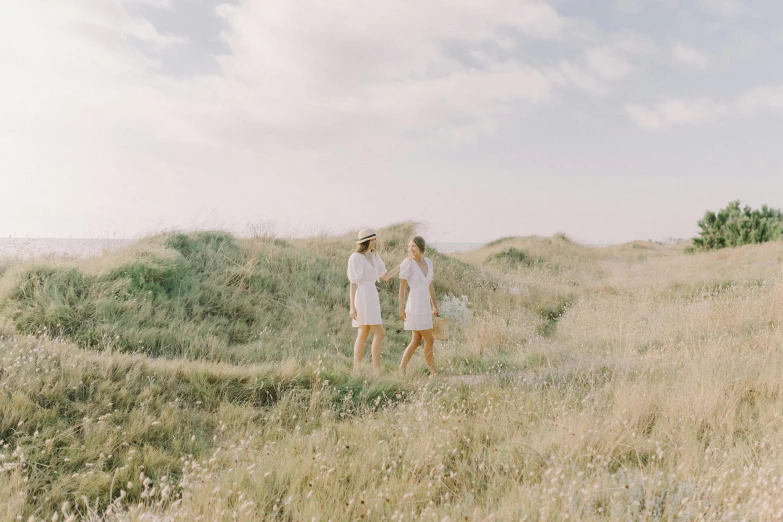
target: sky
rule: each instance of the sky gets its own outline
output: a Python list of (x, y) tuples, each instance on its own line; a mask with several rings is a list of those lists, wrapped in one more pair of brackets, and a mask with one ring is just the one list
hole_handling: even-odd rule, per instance
[(0, 28), (0, 237), (137, 237), (164, 230), (218, 228), (241, 234), (260, 227), (286, 236), (337, 233), (411, 220), (423, 223), (424, 236), (437, 241), (487, 241), (503, 236), (564, 234), (583, 244), (610, 244), (636, 240), (693, 237), (705, 209), (717, 210), (736, 198), (751, 206), (783, 207), (783, 28), (783, 4), (778, 0), (397, 0), (388, 3), (347, 0), (68, 0), (26, 0), (4, 6)]

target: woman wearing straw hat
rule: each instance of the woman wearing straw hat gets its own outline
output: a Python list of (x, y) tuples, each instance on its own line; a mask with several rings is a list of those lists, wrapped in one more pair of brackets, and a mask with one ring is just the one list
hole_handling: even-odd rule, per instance
[(382, 323), (379, 294), (375, 284), (378, 280), (386, 281), (396, 275), (399, 271), (399, 266), (388, 272), (384, 263), (375, 252), (377, 239), (377, 235), (373, 229), (362, 229), (358, 235), (356, 251), (349, 257), (347, 274), (350, 284), (350, 315), (353, 326), (358, 328), (354, 349), (354, 370), (358, 369), (364, 353), (364, 347), (370, 333), (374, 334), (371, 347), (373, 367), (379, 370), (382, 344), (385, 333)]
[[(424, 344), (424, 356), (432, 376), (437, 374), (434, 363), (433, 348), (433, 316), (437, 316), (438, 311), (433, 282), (433, 266), (431, 261), (423, 256), (426, 246), (425, 240), (421, 236), (410, 237), (408, 245), (409, 256), (400, 266), (399, 314), (404, 323), (405, 330), (412, 331), (412, 340), (405, 350), (400, 363), (400, 369), (404, 372), (412, 356), (423, 340)], [(405, 298), (406, 286), (410, 286), (410, 291), (406, 305), (402, 307)]]

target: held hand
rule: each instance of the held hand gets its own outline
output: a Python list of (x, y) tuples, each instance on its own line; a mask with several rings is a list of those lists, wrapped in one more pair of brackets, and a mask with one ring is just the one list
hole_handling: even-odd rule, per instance
[(352, 307), (350, 310), (350, 314), (349, 314), (351, 319), (356, 320), (358, 319), (358, 314), (356, 309)]
[(401, 320), (405, 321), (407, 316), (406, 317), (406, 313), (404, 309), (400, 309), (399, 312), (399, 316)]
[(434, 316), (438, 316), (438, 310), (437, 306), (433, 306), (432, 309), (432, 315)]

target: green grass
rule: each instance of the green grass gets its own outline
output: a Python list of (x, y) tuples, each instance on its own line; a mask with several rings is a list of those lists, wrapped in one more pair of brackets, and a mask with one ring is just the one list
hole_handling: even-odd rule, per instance
[(161, 363), (140, 355), (100, 354), (90, 355), (69, 345), (31, 337), (4, 337), (0, 339), (0, 441), (7, 446), (2, 460), (13, 460), (8, 449), (21, 448), (28, 479), (24, 517), (41, 517), (57, 509), (63, 502), (86, 496), (91, 506), (101, 511), (123, 494), (130, 503), (143, 500), (137, 478), (142, 471), (156, 484), (179, 483), (183, 472), (183, 460), (205, 458), (225, 425), (237, 426), (238, 418), (255, 432), (286, 433), (296, 428), (312, 431), (319, 426), (322, 412), (351, 417), (393, 405), (406, 399), (411, 391), (406, 383), (382, 378), (366, 382), (349, 374), (347, 368), (327, 368), (317, 361), (305, 367), (294, 366), (284, 375), (278, 366), (246, 367), (170, 361)]
[[(548, 262), (512, 271), (483, 261), (494, 251), (480, 250), (464, 257), (470, 265), (432, 251), (438, 294), (468, 295), (474, 319), (434, 347), (440, 377), (429, 380), (420, 349), (404, 377), (391, 371), (408, 336), (388, 321), (381, 374), (370, 373), (368, 361), (356, 375), (351, 372), (352, 330), (348, 323), (345, 262), (353, 244), (349, 236), (283, 240), (267, 237), (241, 239), (217, 232), (161, 235), (100, 259), (12, 264), (0, 280), (4, 317), (0, 316), (0, 520), (49, 520), (60, 510), (86, 520), (321, 520), (474, 520), (648, 520), (717, 517), (754, 520), (773, 519), (783, 508), (779, 493), (781, 434), (781, 319), (780, 246), (772, 244), (696, 256), (681, 256), (681, 250), (651, 248), (640, 261), (633, 246), (587, 249), (560, 239), (519, 238), (514, 245)], [(411, 225), (398, 224), (381, 231), (381, 254), (390, 268), (400, 259)], [(380, 293), (386, 319), (396, 312), (396, 282), (389, 282)], [(258, 338), (242, 338), (243, 322)]]
[(534, 258), (524, 251), (520, 249), (510, 246), (499, 252), (493, 254), (488, 257), (487, 262), (507, 268), (529, 267), (538, 264), (542, 264), (546, 261), (541, 257)]
[[(349, 327), (346, 263), (354, 242), (345, 236), (284, 240), (268, 237), (240, 239), (223, 232), (166, 233), (144, 240), (120, 252), (89, 260), (43, 260), (10, 265), (3, 274), (0, 310), (9, 321), (0, 334), (0, 462), (20, 464), (28, 481), (22, 486), (0, 474), (0, 494), (24, 491), (16, 508), (24, 517), (48, 518), (68, 500), (79, 517), (95, 516), (113, 505), (166, 507), (188, 481), (189, 467), (209, 461), (225, 434), (245, 430), (266, 441), (287, 440), (293, 435), (327, 430), (336, 423), (356, 421), (414, 398), (417, 379), (425, 374), (419, 355), (407, 378), (387, 374), (396, 365), (411, 336), (397, 319), (386, 322), (382, 377), (350, 374), (355, 330)], [(546, 318), (540, 307), (561, 304), (557, 292), (534, 293), (525, 302), (507, 292), (502, 273), (463, 262), (429, 248), (425, 254), (434, 261), (436, 294), (466, 295), (476, 310), (529, 308)], [(497, 375), (522, 370), (502, 330), (491, 337), (498, 345), (490, 358), (470, 351), (437, 359), (440, 367), (451, 373), (486, 373)], [(380, 253), (390, 270), (401, 260), (414, 225), (403, 223), (381, 230)], [(379, 285), (384, 318), (396, 317), (399, 283), (395, 279)]]
[[(350, 357), (355, 331), (348, 327), (348, 284), (344, 269), (353, 244), (340, 238), (291, 242), (270, 238), (243, 241), (221, 232), (202, 232), (190, 234), (167, 234), (149, 238), (143, 245), (105, 260), (99, 270), (76, 263), (36, 263), (7, 275), (8, 296), (2, 303), (3, 310), (21, 333), (32, 334), (47, 332), (66, 338), (85, 348), (102, 350), (109, 348), (126, 353), (142, 353), (148, 356), (239, 363), (279, 361), (290, 357), (311, 358), (315, 353)], [(427, 253), (436, 265), (436, 292), (470, 296), (473, 302), (486, 302), (499, 287), (494, 279), (479, 274), (476, 268), (428, 249)], [(405, 239), (413, 233), (412, 225), (402, 224), (384, 229), (381, 253), (390, 269), (403, 259)], [(400, 355), (409, 338), (400, 321), (393, 319), (387, 325), (386, 344), (394, 355)], [(379, 285), (384, 317), (396, 317), (398, 286), (396, 279)]]
[(544, 321), (539, 327), (538, 333), (544, 337), (551, 337), (554, 333), (558, 322), (574, 303), (573, 297), (559, 296), (551, 302), (541, 304), (536, 309), (537, 313), (541, 316)]
[[(349, 327), (346, 261), (354, 243), (338, 237), (288, 241), (272, 238), (239, 239), (222, 232), (156, 235), (122, 252), (91, 261), (38, 261), (10, 268), (4, 276), (3, 312), (14, 326), (0, 340), (0, 437), (4, 460), (13, 461), (12, 448), (20, 447), (27, 476), (22, 516), (43, 517), (84, 494), (90, 507), (81, 506), (80, 514), (101, 513), (122, 495), (124, 505), (148, 501), (140, 472), (160, 489), (182, 483), (185, 463), (207, 458), (226, 425), (242, 425), (273, 440), (295, 430), (316, 430), (325, 411), (328, 418), (351, 419), (408, 399), (412, 385), (394, 378), (363, 378), (349, 374), (355, 330)], [(476, 268), (429, 250), (438, 272), (438, 291), (457, 293), (485, 303), (498, 288), (497, 282), (480, 274)], [(401, 259), (412, 225), (400, 224), (384, 230), (381, 254), (391, 269)], [(388, 324), (384, 364), (394, 366), (410, 337), (401, 324)], [(397, 308), (398, 282), (381, 283), (381, 299), (385, 317)], [(176, 498), (179, 492), (170, 490), (167, 497)]]

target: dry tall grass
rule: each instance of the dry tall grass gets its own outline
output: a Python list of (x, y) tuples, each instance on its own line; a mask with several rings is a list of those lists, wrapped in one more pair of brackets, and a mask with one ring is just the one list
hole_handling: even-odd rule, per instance
[[(352, 388), (328, 362), (291, 360), (250, 369), (196, 362), (154, 363), (143, 355), (88, 353), (67, 343), (15, 336), (7, 324), (0, 345), (5, 366), (0, 381), (5, 411), (32, 411), (30, 385), (69, 386), (85, 371), (107, 375), (105, 367), (133, 368), (140, 381), (152, 374), (159, 382), (178, 378), (194, 385), (184, 389), (162, 385), (163, 399), (150, 405), (161, 412), (160, 426), (143, 428), (165, 430), (170, 441), (145, 441), (143, 432), (134, 434), (140, 457), (123, 453), (123, 479), (109, 495), (80, 498), (77, 487), (59, 518), (159, 520), (783, 520), (783, 283), (780, 279), (783, 244), (776, 243), (688, 256), (680, 248), (638, 242), (620, 247), (588, 249), (557, 238), (514, 238), (459, 257), (473, 267), (450, 264), (447, 286), (473, 289), (474, 322), (447, 342), (436, 344), (436, 360), (444, 375), (426, 380), (422, 358), (414, 358), (412, 377), (366, 375)], [(14, 430), (4, 428), (2, 437), (17, 437), (0, 454), (0, 517), (16, 513), (49, 520), (57, 506), (41, 501), (45, 492), (32, 490), (25, 478), (37, 474), (30, 460), (43, 448), (32, 432), (43, 428), (19, 422)], [(302, 384), (284, 389), (270, 403), (219, 396), (222, 379), (240, 378), (245, 390), (254, 376)], [(84, 486), (115, 470), (105, 460), (83, 461), (69, 472)], [(104, 419), (106, 430), (129, 431), (130, 410)], [(388, 390), (346, 408), (341, 405), (374, 384)], [(505, 262), (500, 255), (512, 246), (534, 262)], [(180, 393), (189, 399), (178, 407), (188, 418), (178, 420), (169, 413)], [(165, 463), (178, 443), (177, 466), (156, 467), (156, 459)], [(80, 423), (73, 444), (96, 431)], [(213, 400), (203, 412), (195, 405), (201, 394)], [(60, 383), (56, 376), (59, 368), (70, 368)], [(193, 380), (190, 372), (212, 376)]]

